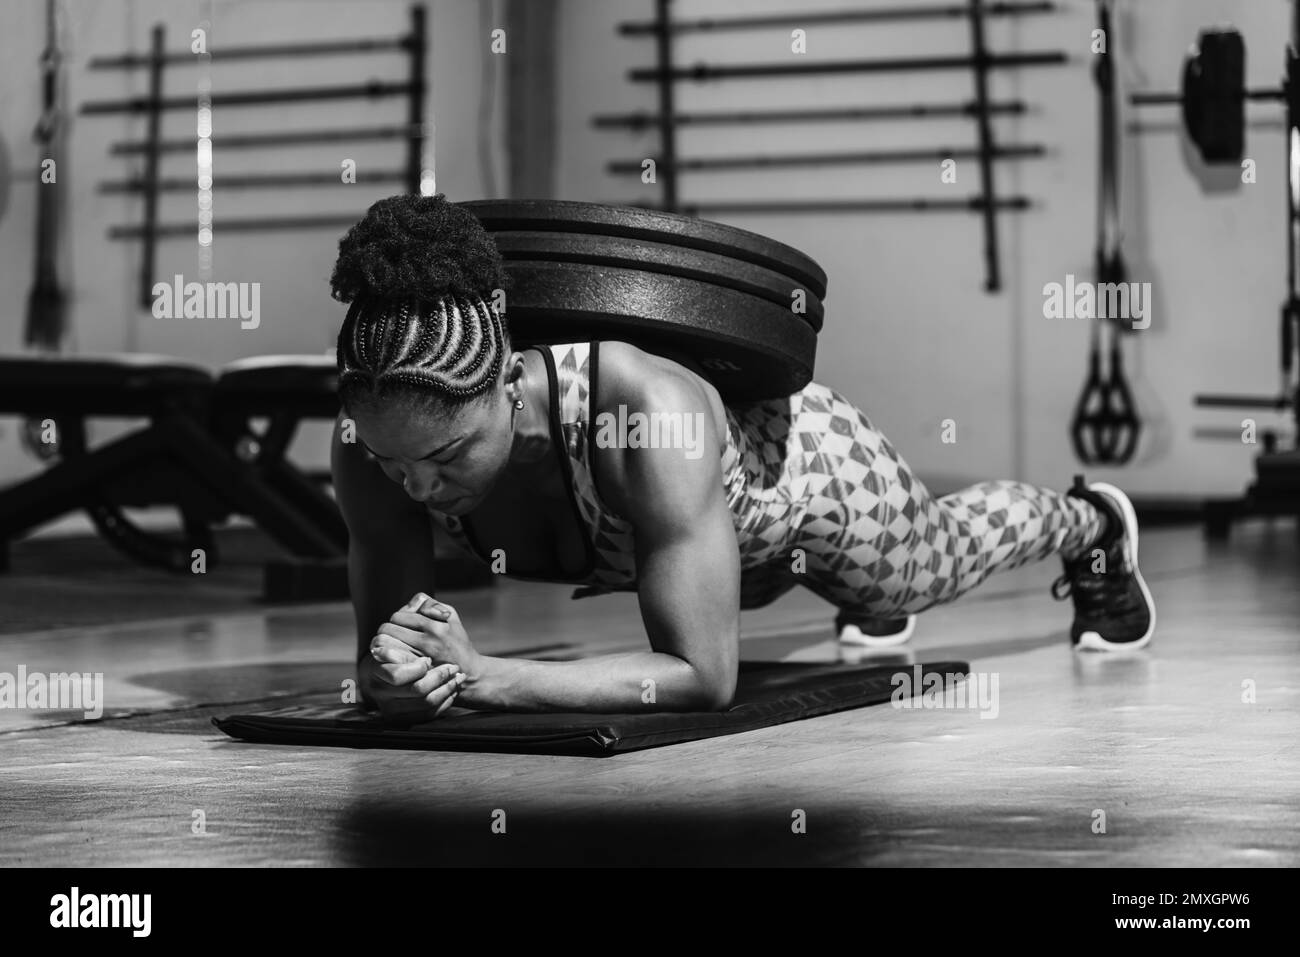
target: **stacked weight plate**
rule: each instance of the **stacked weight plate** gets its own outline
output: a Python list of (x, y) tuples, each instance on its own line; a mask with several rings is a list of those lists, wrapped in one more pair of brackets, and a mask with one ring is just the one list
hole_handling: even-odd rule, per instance
[(500, 248), (513, 284), (506, 294), (507, 318), (517, 344), (542, 344), (594, 339), (627, 341), (663, 355), (689, 357), (698, 363), (726, 400), (743, 401), (789, 395), (812, 381), (817, 333), (822, 326), (826, 275), (813, 260), (789, 246), (745, 230), (670, 213), (627, 207), (565, 201), (487, 200), (459, 204), (477, 216)]

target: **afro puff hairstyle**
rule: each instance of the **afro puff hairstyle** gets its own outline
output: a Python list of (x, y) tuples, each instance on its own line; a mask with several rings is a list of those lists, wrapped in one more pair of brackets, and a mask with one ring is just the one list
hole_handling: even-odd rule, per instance
[(362, 298), (395, 302), (436, 301), (448, 295), (489, 299), (492, 290), (511, 286), (497, 246), (473, 214), (446, 200), (443, 193), (431, 197), (411, 194), (393, 196), (374, 203), (363, 218), (350, 229), (339, 243), (339, 252), (331, 278), (332, 297), (347, 304)]

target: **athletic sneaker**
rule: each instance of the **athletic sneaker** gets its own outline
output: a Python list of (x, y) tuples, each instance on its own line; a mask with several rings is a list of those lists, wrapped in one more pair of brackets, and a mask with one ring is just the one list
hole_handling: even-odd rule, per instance
[[(1080, 474), (1067, 495), (1089, 502), (1107, 517), (1107, 528), (1102, 537), (1073, 561), (1064, 561), (1065, 573), (1052, 585), (1052, 595), (1061, 601), (1069, 594), (1073, 599), (1075, 615), (1071, 630), (1071, 643), (1077, 649), (1106, 651), (1133, 650), (1145, 647), (1152, 638), (1156, 620), (1154, 603), (1138, 568), (1138, 527), (1135, 511), (1127, 496), (1120, 489), (1105, 483), (1095, 483), (1085, 487)], [(1104, 555), (1104, 562), (1095, 553), (1098, 548)]]
[(842, 615), (837, 617), (836, 625), (839, 641), (848, 644), (877, 648), (893, 647), (907, 642), (915, 631), (916, 615), (911, 615), (901, 619), (887, 619), (856, 616), (851, 618)]

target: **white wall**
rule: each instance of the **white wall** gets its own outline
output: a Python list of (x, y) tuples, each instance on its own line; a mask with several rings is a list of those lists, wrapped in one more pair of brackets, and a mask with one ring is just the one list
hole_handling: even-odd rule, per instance
[[(1052, 148), (1048, 158), (999, 165), (999, 191), (1027, 193), (1039, 203), (1032, 212), (1000, 216), (1004, 292), (985, 294), (979, 217), (959, 214), (728, 217), (728, 221), (786, 241), (816, 257), (831, 277), (816, 377), (856, 400), (936, 489), (986, 477), (1016, 477), (1061, 488), (1075, 469), (1065, 428), (1084, 376), (1087, 324), (1042, 318), (1042, 286), (1091, 269), (1095, 229), (1096, 113), (1088, 53), (1093, 5), (1073, 0), (1059, 14), (995, 22), (989, 36), (994, 49), (1068, 49), (1071, 64), (996, 74), (994, 97), (1024, 96), (1037, 108), (1029, 117), (996, 121), (999, 141), (1038, 141)], [(1147, 130), (1126, 139), (1123, 189), (1130, 278), (1154, 283), (1155, 322), (1128, 351), (1148, 434), (1140, 461), (1128, 469), (1088, 471), (1142, 493), (1236, 494), (1250, 478), (1251, 448), (1192, 439), (1192, 425), (1239, 423), (1242, 414), (1192, 408), (1196, 391), (1271, 391), (1277, 381), (1277, 314), (1283, 290), (1282, 139), (1276, 106), (1251, 105), (1247, 152), (1258, 161), (1259, 184), (1206, 194), (1170, 110), (1141, 111)], [(107, 155), (109, 141), (141, 136), (139, 119), (72, 117), (70, 167), (59, 174), (72, 203), (64, 280), (72, 295), (72, 352), (128, 350), (169, 353), (213, 366), (249, 354), (320, 351), (330, 346), (344, 310), (328, 296), (328, 279), (341, 230), (221, 236), (220, 215), (345, 210), (360, 215), (371, 201), (396, 190), (349, 186), (219, 195), (215, 279), (262, 282), (262, 326), (254, 331), (227, 324), (155, 320), (135, 305), (138, 244), (107, 241), (108, 225), (138, 218), (138, 200), (99, 195), (94, 184), (131, 168)], [(607, 159), (653, 155), (654, 137), (592, 130), (592, 114), (654, 107), (653, 90), (625, 80), (626, 69), (653, 62), (650, 42), (619, 38), (616, 22), (650, 17), (653, 4), (639, 0), (553, 0), (560, 4), (558, 197), (618, 202), (652, 197), (644, 186), (605, 174)], [(18, 351), (31, 273), (37, 151), (30, 138), (39, 103), (37, 61), (43, 38), (43, 2), (7, 0), (0, 9), (0, 130), (21, 172), (0, 225), (0, 285), (7, 304), (0, 322), (0, 352)], [(1288, 4), (1202, 0), (1121, 0), (1121, 73), (1130, 89), (1173, 89), (1185, 49), (1203, 25), (1234, 21), (1246, 34), (1250, 86), (1278, 83)], [(430, 110), (436, 125), (438, 188), (459, 201), (488, 192), (478, 147), (485, 34), (501, 10), (467, 0), (430, 2)], [(90, 56), (146, 48), (149, 26), (161, 19), (175, 48), (200, 18), (199, 3), (153, 0), (67, 3), (71, 102), (142, 93), (143, 75), (88, 72)], [(680, 86), (682, 109), (766, 107), (967, 99), (972, 93), (968, 71)], [(962, 164), (957, 186), (943, 186), (930, 165), (686, 176), (683, 199), (971, 194), (979, 187), (975, 164)], [(216, 3), (216, 44), (388, 35), (406, 31), (408, 3), (264, 0)], [(679, 145), (693, 155), (975, 143), (972, 123), (926, 122), (685, 131)], [(809, 56), (839, 58), (968, 51), (966, 28), (960, 22), (809, 29)], [(310, 60), (253, 68), (213, 65), (217, 88), (300, 86), (404, 76), (401, 56)], [(216, 130), (362, 124), (402, 118), (395, 100), (216, 112)], [(679, 61), (776, 61), (790, 57), (788, 33), (758, 32), (683, 38)], [(344, 156), (389, 167), (402, 159), (391, 143), (274, 152), (278, 169), (337, 170)], [(679, 0), (679, 17), (786, 10), (776, 0)], [(0, 419), (0, 482), (39, 468), (20, 450), (11, 421)], [(158, 274), (194, 271), (197, 250), (186, 240), (160, 246)], [(308, 464), (324, 463), (325, 431), (308, 429), (294, 450)], [(498, 80), (491, 149), (500, 190), (506, 184)], [(163, 219), (193, 216), (191, 196), (167, 196)], [(250, 153), (221, 158), (218, 172), (254, 168)], [(163, 132), (182, 136), (193, 118), (172, 112)], [(175, 155), (163, 170), (178, 175), (192, 173), (193, 160)], [(958, 444), (940, 443), (940, 422), (958, 420)]]
[[(332, 346), (346, 308), (330, 299), (328, 281), (343, 229), (222, 235), (220, 218), (339, 212), (360, 218), (372, 201), (404, 190), (401, 184), (222, 192), (221, 173), (260, 171), (340, 172), (345, 157), (366, 168), (405, 168), (405, 145), (393, 140), (225, 153), (216, 156), (214, 281), (261, 282), (261, 325), (243, 330), (236, 321), (160, 320), (136, 306), (140, 243), (107, 240), (109, 225), (140, 220), (140, 199), (98, 194), (97, 181), (124, 178), (139, 165), (108, 156), (110, 141), (143, 137), (143, 121), (122, 116), (78, 116), (73, 112), (68, 167), (59, 171), (59, 188), (71, 191), (62, 280), (70, 295), (72, 332), (67, 352), (137, 351), (175, 355), (213, 367), (239, 357), (271, 353), (319, 353)], [(39, 0), (5, 0), (0, 12), (0, 126), (21, 177), (13, 183), (7, 212), (0, 221), (0, 286), (7, 304), (0, 319), (0, 353), (21, 351), (25, 304), (33, 269), (33, 235), (37, 188), (33, 172), (41, 161), (30, 135), (41, 103), (37, 60), (44, 43), (44, 3)], [(478, 141), (483, 66), (494, 5), (441, 0), (428, 3), (428, 118), (435, 125), (437, 188), (454, 200), (481, 198), (486, 190)], [(83, 101), (124, 98), (146, 92), (144, 72), (91, 72), (85, 66), (91, 56), (147, 51), (152, 23), (165, 24), (169, 49), (185, 49), (204, 9), (196, 0), (65, 0), (69, 99), (74, 111)], [(230, 45), (395, 36), (409, 32), (409, 3), (393, 0), (218, 1), (209, 49)], [(409, 62), (402, 53), (212, 64), (214, 91), (351, 84), (374, 79), (405, 81)], [(224, 132), (405, 123), (407, 100), (397, 98), (214, 110), (214, 139)], [(197, 245), (190, 239), (166, 239), (158, 247), (156, 276), (198, 279)], [(0, 419), (0, 482), (39, 468), (20, 448), (12, 419)], [(293, 453), (306, 464), (322, 466), (327, 459), (328, 424), (306, 427)], [(160, 220), (195, 220), (195, 195), (163, 193), (159, 211)], [(497, 183), (505, 184), (499, 81), (491, 145)], [(164, 113), (164, 137), (194, 135), (195, 116), (188, 110)], [(169, 94), (195, 91), (198, 71), (187, 67), (168, 67)], [(162, 175), (195, 175), (194, 154), (165, 154)]]
[[(1069, 65), (996, 72), (991, 87), (994, 98), (1024, 97), (1035, 109), (1029, 116), (995, 120), (998, 142), (1042, 142), (1051, 149), (1047, 158), (1005, 162), (996, 168), (999, 193), (1023, 192), (1038, 202), (1033, 211), (1000, 215), (1004, 291), (985, 294), (980, 220), (972, 214), (721, 216), (717, 218), (788, 242), (818, 259), (830, 277), (826, 324), (819, 346), (817, 377), (860, 404), (933, 488), (1004, 476), (1064, 488), (1076, 468), (1066, 427), (1084, 379), (1088, 323), (1043, 318), (1043, 285), (1091, 275), (1096, 228), (1097, 116), (1089, 50), (1094, 4), (1072, 0), (1059, 13), (993, 21), (988, 38), (993, 50), (1064, 49), (1073, 56)], [(1193, 439), (1192, 426), (1239, 424), (1243, 413), (1193, 409), (1195, 392), (1272, 392), (1278, 384), (1277, 317), (1285, 286), (1282, 138), (1276, 105), (1251, 105), (1248, 116), (1273, 123), (1248, 130), (1247, 155), (1258, 161), (1258, 183), (1206, 194), (1170, 108), (1127, 112), (1149, 129), (1126, 137), (1122, 189), (1130, 280), (1153, 283), (1154, 322), (1128, 349), (1128, 364), (1148, 430), (1137, 462), (1123, 469), (1089, 469), (1088, 478), (1110, 480), (1143, 494), (1238, 494), (1251, 476), (1252, 448)], [(652, 3), (561, 0), (559, 198), (622, 202), (656, 198), (652, 187), (604, 173), (606, 160), (655, 155), (657, 136), (593, 130), (591, 115), (655, 108), (654, 88), (626, 80), (628, 68), (653, 64), (653, 41), (619, 37), (616, 23), (652, 17)], [(1217, 0), (1119, 0), (1120, 70), (1126, 89), (1175, 89), (1184, 52), (1203, 26), (1234, 22), (1246, 35), (1249, 86), (1278, 85), (1290, 4)], [(970, 99), (970, 71), (678, 84), (679, 109), (769, 108)], [(978, 166), (963, 163), (955, 186), (940, 184), (937, 165), (684, 175), (682, 200), (968, 194), (978, 191)], [(678, 139), (682, 153), (697, 156), (758, 152), (813, 152), (929, 145), (975, 145), (972, 121), (916, 122), (689, 128)], [(808, 28), (809, 60), (969, 52), (968, 27), (961, 21)], [(789, 30), (684, 35), (675, 44), (678, 63), (789, 62)], [(674, 16), (684, 18), (789, 11), (789, 0), (680, 0)], [(940, 423), (950, 417), (959, 423), (955, 446), (940, 442)], [(1260, 426), (1282, 420), (1260, 411)], [(808, 3), (808, 10), (846, 6)]]

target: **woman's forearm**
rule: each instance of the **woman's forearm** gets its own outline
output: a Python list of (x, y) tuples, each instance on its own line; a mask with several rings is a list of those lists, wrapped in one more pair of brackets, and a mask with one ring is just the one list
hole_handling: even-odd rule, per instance
[(685, 660), (672, 655), (646, 651), (605, 655), (569, 662), (484, 657), (478, 674), (468, 677), (456, 702), (459, 706), (487, 710), (505, 710), (521, 712), (570, 711), (621, 713), (645, 711), (683, 711), (723, 709), (729, 705), (730, 690), (717, 687)]

